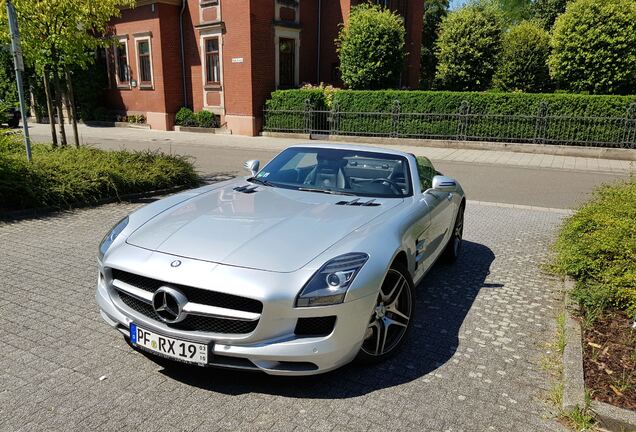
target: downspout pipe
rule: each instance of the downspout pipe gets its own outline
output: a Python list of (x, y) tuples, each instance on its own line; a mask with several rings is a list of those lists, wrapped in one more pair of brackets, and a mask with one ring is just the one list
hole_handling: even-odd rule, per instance
[(317, 31), (317, 61), (316, 65), (317, 71), (316, 84), (320, 84), (320, 71), (321, 49), (321, 22), (322, 4), (322, 0), (318, 0), (318, 8)]
[(181, 60), (182, 78), (183, 93), (184, 101), (184, 107), (189, 107), (189, 103), (187, 93), (186, 67), (185, 53), (184, 32), (184, 16), (187, 4), (187, 0), (182, 0), (182, 5), (180, 13), (179, 23), (180, 41)]

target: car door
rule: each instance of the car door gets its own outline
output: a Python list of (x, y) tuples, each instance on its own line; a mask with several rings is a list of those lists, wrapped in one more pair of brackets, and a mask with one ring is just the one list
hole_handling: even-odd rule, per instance
[(420, 157), (417, 160), (418, 173), (422, 195), (421, 201), (424, 202), (427, 208), (428, 225), (426, 230), (419, 233), (417, 240), (417, 256), (418, 263), (416, 275), (419, 273), (425, 273), (435, 261), (445, 246), (450, 230), (450, 221), (453, 212), (452, 207), (452, 194), (441, 192), (431, 188), (433, 178), (437, 173), (429, 159)]

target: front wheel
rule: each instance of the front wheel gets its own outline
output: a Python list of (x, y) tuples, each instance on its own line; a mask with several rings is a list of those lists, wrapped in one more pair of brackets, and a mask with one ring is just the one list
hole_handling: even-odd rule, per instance
[(465, 206), (462, 204), (458, 212), (453, 229), (453, 232), (443, 253), (443, 258), (447, 263), (451, 263), (455, 261), (458, 257), (460, 253), (463, 240), (464, 216)]
[(398, 351), (411, 327), (414, 309), (415, 299), (413, 282), (406, 268), (400, 265), (394, 265), (388, 272), (383, 283), (366, 332), (364, 341), (357, 357), (358, 361), (365, 363), (373, 363), (381, 361)]

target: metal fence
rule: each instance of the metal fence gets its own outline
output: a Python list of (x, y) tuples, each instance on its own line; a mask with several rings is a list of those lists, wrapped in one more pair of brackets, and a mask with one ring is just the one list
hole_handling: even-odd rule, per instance
[(481, 141), (549, 144), (636, 149), (636, 103), (632, 103), (624, 117), (583, 117), (550, 115), (548, 104), (542, 101), (536, 115), (473, 114), (467, 102), (462, 103), (458, 112), (447, 114), (402, 112), (399, 102), (394, 102), (392, 112), (357, 112), (341, 111), (336, 104), (329, 110), (315, 110), (308, 100), (303, 109), (291, 110), (264, 109), (264, 132), (304, 133), (314, 135), (374, 136), (379, 137)]

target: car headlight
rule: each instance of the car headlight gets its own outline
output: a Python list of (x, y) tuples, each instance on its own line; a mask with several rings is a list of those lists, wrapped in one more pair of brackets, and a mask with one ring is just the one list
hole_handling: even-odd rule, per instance
[(125, 228), (128, 225), (129, 219), (127, 215), (126, 217), (119, 221), (106, 235), (101, 242), (99, 246), (98, 256), (100, 261), (102, 260), (106, 252), (110, 247), (114, 241)]
[(343, 302), (347, 291), (357, 274), (369, 258), (368, 254), (362, 253), (350, 253), (332, 259), (317, 271), (303, 288), (296, 299), (296, 307), (320, 306), (337, 304)]

